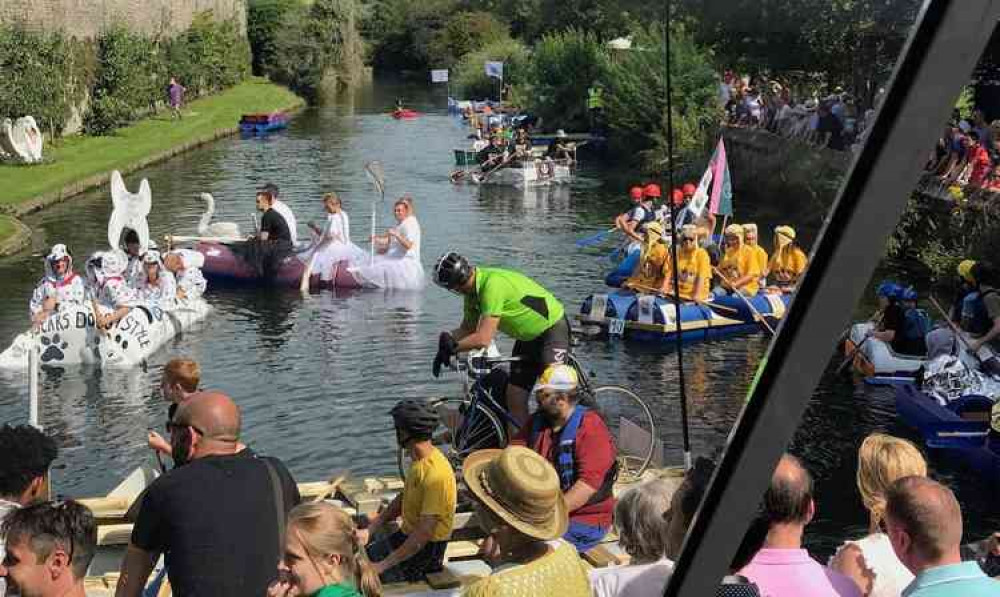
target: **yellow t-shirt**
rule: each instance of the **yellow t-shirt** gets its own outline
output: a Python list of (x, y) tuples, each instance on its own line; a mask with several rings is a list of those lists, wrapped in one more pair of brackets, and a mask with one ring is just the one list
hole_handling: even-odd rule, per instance
[(772, 256), (769, 265), (770, 274), (779, 282), (795, 281), (803, 273), (807, 266), (808, 259), (804, 252), (796, 246), (785, 250), (780, 250)]
[(759, 289), (759, 281), (762, 271), (758, 265), (758, 261), (751, 247), (743, 245), (736, 251), (726, 251), (719, 264), (719, 269), (731, 282), (735, 282), (739, 277), (750, 276), (750, 280), (741, 288), (741, 292), (746, 295), (755, 295)]
[[(711, 271), (710, 257), (705, 249), (698, 247), (691, 251), (678, 250), (678, 257), (679, 266), (678, 273), (679, 295), (684, 298), (702, 301), (707, 300), (710, 291)], [(672, 282), (671, 260), (667, 259), (662, 270), (664, 278)], [(695, 279), (700, 277), (700, 286), (695, 294)]]
[(764, 248), (759, 245), (747, 245), (752, 251), (757, 260), (758, 267), (762, 275), (768, 269), (769, 258), (768, 254)]
[(500, 570), (487, 577), (475, 582), (463, 591), (462, 597), (532, 597), (550, 595), (557, 595), (561, 597), (591, 597), (591, 587), (586, 569), (575, 548), (564, 541), (559, 541), (558, 545), (552, 552), (528, 564)]
[(637, 290), (648, 290), (652, 289), (659, 290), (663, 281), (661, 274), (665, 262), (669, 260), (669, 251), (666, 246), (661, 243), (656, 243), (640, 259), (640, 261), (632, 275), (626, 281), (623, 285), (627, 287), (640, 286)]
[(403, 494), (401, 531), (406, 534), (410, 534), (416, 526), (421, 516), (435, 516), (437, 521), (430, 541), (445, 541), (449, 539), (453, 528), (457, 497), (457, 491), (455, 474), (448, 460), (436, 447), (431, 455), (412, 464), (406, 476)]

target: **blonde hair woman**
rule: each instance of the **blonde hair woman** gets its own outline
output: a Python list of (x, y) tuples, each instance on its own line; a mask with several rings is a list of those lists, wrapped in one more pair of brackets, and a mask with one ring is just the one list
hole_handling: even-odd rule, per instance
[(269, 587), (268, 597), (308, 596), (315, 597), (381, 597), (380, 581), (356, 536), (356, 528), (350, 516), (342, 510), (327, 503), (319, 502), (298, 505), (288, 514), (285, 552), (279, 567), (279, 579)]
[(421, 227), (415, 215), (413, 198), (405, 194), (394, 203), (394, 215), (398, 223), (396, 227), (388, 229), (385, 234), (374, 236), (372, 240), (378, 255), (370, 262), (366, 260), (348, 270), (362, 286), (373, 288), (415, 290), (422, 289), (425, 283), (424, 272), (420, 261)]
[(862, 539), (845, 542), (830, 561), (830, 567), (852, 578), (866, 597), (898, 597), (914, 577), (898, 559), (882, 527), (885, 511), (887, 490), (898, 479), (909, 476), (927, 476), (927, 464), (919, 449), (909, 441), (875, 432), (864, 439), (858, 453), (857, 485), (863, 502), (869, 513), (869, 534)]

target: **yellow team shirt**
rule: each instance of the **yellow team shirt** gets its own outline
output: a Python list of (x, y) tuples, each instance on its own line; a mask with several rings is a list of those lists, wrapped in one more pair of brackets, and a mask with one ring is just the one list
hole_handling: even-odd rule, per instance
[(531, 597), (553, 595), (561, 597), (590, 597), (592, 593), (589, 578), (583, 563), (575, 548), (564, 541), (560, 541), (552, 552), (530, 563), (500, 570), (472, 584), (463, 591), (462, 597)]
[(805, 271), (808, 261), (807, 257), (803, 251), (797, 247), (791, 247), (790, 249), (780, 250), (773, 255), (769, 263), (769, 269), (770, 273), (779, 282), (784, 282), (795, 281)]
[(769, 259), (768, 253), (766, 251), (761, 245), (747, 245), (752, 251), (757, 260), (758, 268), (762, 275), (768, 269)]
[(660, 289), (663, 280), (661, 274), (665, 262), (669, 260), (669, 252), (666, 246), (661, 243), (656, 243), (647, 253), (641, 257), (640, 261), (632, 275), (626, 281), (622, 286), (631, 287), (636, 285), (645, 287), (639, 290)]
[(445, 541), (449, 539), (453, 528), (457, 497), (457, 491), (455, 474), (448, 459), (435, 447), (430, 457), (412, 463), (406, 476), (403, 494), (401, 531), (407, 535), (412, 533), (422, 516), (434, 516), (437, 520), (430, 541)]
[(759, 279), (762, 273), (755, 254), (751, 247), (742, 245), (738, 251), (726, 251), (719, 264), (719, 269), (731, 282), (735, 282), (739, 277), (750, 276), (750, 280), (741, 289), (742, 293), (749, 296), (755, 295), (759, 289)]
[[(678, 272), (679, 295), (683, 298), (704, 301), (708, 299), (711, 276), (711, 264), (709, 255), (704, 248), (698, 247), (691, 252), (678, 250), (678, 261), (680, 265)], [(664, 278), (672, 283), (671, 259), (667, 259), (662, 270)], [(694, 288), (695, 279), (700, 277), (700, 285), (699, 289)]]

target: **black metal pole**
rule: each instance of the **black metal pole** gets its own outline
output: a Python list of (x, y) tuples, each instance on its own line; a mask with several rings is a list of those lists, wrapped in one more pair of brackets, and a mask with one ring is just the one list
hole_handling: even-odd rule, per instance
[(672, 96), (670, 54), (670, 24), (671, 2), (666, 0), (665, 7), (664, 34), (666, 103), (667, 115), (667, 181), (665, 192), (669, 201), (671, 250), (672, 267), (673, 301), (675, 308), (675, 349), (677, 360), (678, 385), (680, 400), (684, 459), (685, 469), (689, 470), (692, 465), (688, 420), (686, 388), (684, 373), (683, 345), (681, 311), (681, 300), (679, 292), (678, 248), (676, 224), (677, 208), (673, 200), (672, 191), (674, 187), (674, 136), (672, 116)]

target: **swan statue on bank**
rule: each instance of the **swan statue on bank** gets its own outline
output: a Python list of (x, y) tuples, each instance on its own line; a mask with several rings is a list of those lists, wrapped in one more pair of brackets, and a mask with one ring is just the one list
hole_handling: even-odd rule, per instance
[(42, 150), (43, 140), (35, 120), (32, 116), (25, 116), (13, 121), (6, 117), (0, 123), (0, 152), (26, 163), (42, 162)]
[(199, 235), (206, 236), (228, 238), (242, 238), (238, 224), (234, 222), (210, 222), (215, 212), (215, 204), (214, 197), (209, 193), (203, 193), (199, 195), (206, 205), (206, 210), (202, 215), (198, 225), (198, 231)]

